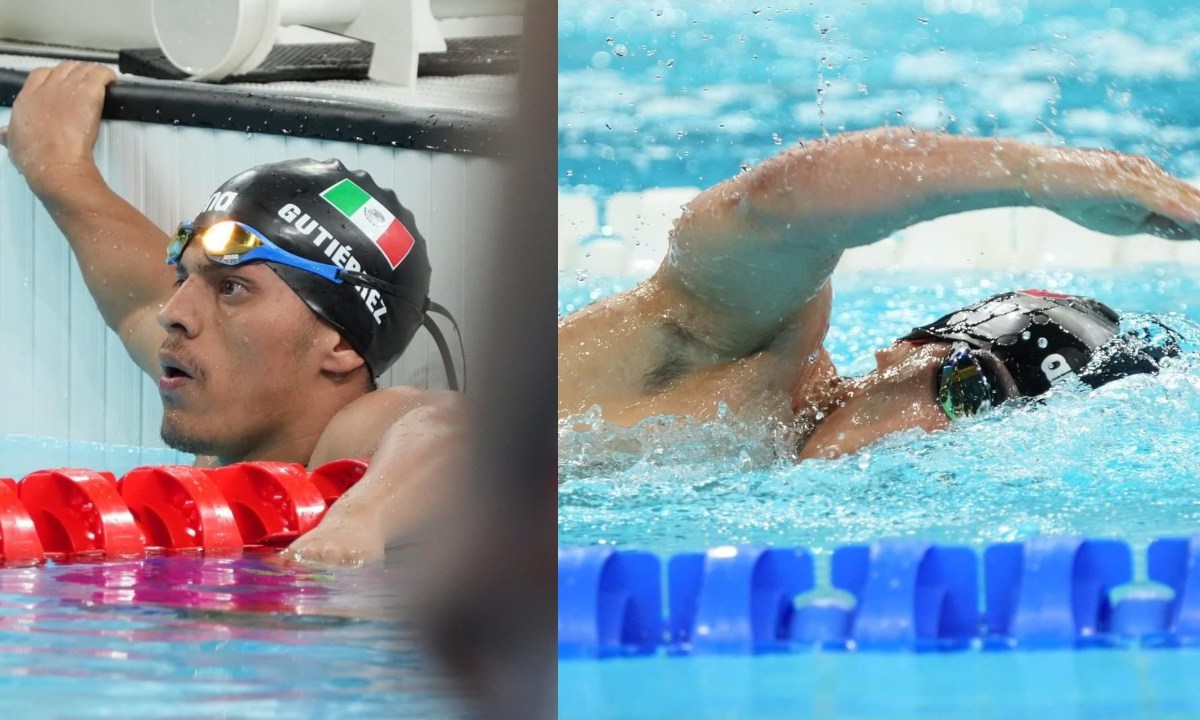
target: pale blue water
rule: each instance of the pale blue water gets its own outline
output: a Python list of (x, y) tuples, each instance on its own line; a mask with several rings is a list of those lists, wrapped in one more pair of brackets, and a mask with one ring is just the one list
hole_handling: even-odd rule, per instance
[(915, 653), (814, 653), (745, 657), (658, 657), (599, 662), (563, 662), (559, 664), (559, 716), (564, 720), (658, 720), (662, 718), (701, 718), (705, 720), (789, 720), (795, 718), (878, 718), (882, 720), (1059, 720), (1151, 718), (1181, 720), (1200, 716), (1200, 695), (1194, 678), (1200, 666), (1200, 652), (1191, 649), (1162, 651), (1086, 650), (1082, 651)]
[[(0, 718), (146, 718), (467, 718), (461, 694), (450, 685), (419, 645), (413, 625), (403, 620), (405, 569), (402, 560), (386, 566), (317, 569), (273, 563), (269, 554), (232, 558), (162, 557), (131, 561), (52, 564), (42, 567), (0, 568)], [(72, 465), (123, 472), (138, 464), (177, 461), (173, 451), (107, 447), (11, 436), (0, 439), (0, 474), (18, 477), (36, 468)]]
[(881, 125), (908, 126), (974, 135), (1006, 135), (1040, 142), (1105, 147), (1146, 154), (1187, 178), (1200, 173), (1200, 9), (1185, 0), (902, 0), (775, 2), (684, 1), (667, 3), (605, 0), (561, 3), (559, 18), (559, 184), (608, 192), (658, 186), (710, 186), (802, 139)]

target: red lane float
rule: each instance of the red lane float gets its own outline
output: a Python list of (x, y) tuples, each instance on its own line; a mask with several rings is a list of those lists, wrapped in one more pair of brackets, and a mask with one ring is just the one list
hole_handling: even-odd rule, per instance
[(15, 481), (3, 477), (0, 481), (0, 564), (9, 565), (24, 565), (41, 563), (46, 559), (32, 519), (26, 507), (20, 502)]
[(102, 474), (90, 470), (63, 469), (37, 471), (23, 478), (19, 484), (19, 498), (29, 512), (47, 556), (80, 555), (101, 555), (108, 558), (134, 557), (144, 554), (145, 544), (142, 533), (129, 509), (123, 501), (114, 482)]
[(201, 550), (207, 553), (240, 552), (244, 543), (232, 510), (216, 483), (203, 469), (187, 466), (140, 467), (131, 471), (119, 481), (120, 494), (130, 509), (146, 537), (147, 546), (178, 551)]
[(300, 464), (260, 462), (256, 463), (239, 463), (207, 471), (216, 482), (230, 507), (246, 544), (286, 545), (318, 524), (326, 509), (325, 501)]
[(367, 461), (355, 459), (345, 459), (329, 462), (319, 467), (310, 474), (309, 478), (321, 493), (328, 508), (366, 473), (368, 466)]
[(367, 463), (359, 460), (340, 460), (320, 466), (310, 476), (302, 465), (285, 463), (243, 463), (210, 470), (183, 466), (141, 467), (118, 479), (110, 472), (73, 469), (41, 470), (18, 481), (0, 477), (0, 565), (37, 564), (47, 558), (58, 560), (93, 557), (126, 558), (156, 553), (228, 553), (270, 546), (285, 546), (318, 524), (327, 508), (366, 473)]

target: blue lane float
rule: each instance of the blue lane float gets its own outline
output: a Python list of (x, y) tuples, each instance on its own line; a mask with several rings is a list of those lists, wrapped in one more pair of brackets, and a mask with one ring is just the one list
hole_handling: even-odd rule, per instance
[(834, 590), (816, 587), (812, 555), (802, 548), (728, 547), (678, 554), (663, 560), (652, 554), (600, 546), (559, 550), (559, 657), (590, 658), (653, 654), (748, 654), (825, 650), (942, 651), (973, 647), (994, 650), (1140, 645), (1162, 647), (1200, 643), (1200, 536), (1157, 539), (1147, 550), (1147, 581), (1134, 582), (1132, 551), (1123, 541), (1074, 537), (1038, 537), (1022, 542), (990, 545), (980, 555), (970, 548), (942, 546), (919, 540), (898, 540), (840, 547), (833, 552), (830, 581)]
[(1150, 579), (1163, 584), (1174, 591), (1165, 612), (1165, 630), (1181, 642), (1194, 644), (1200, 642), (1200, 534), (1187, 538), (1162, 538), (1152, 542), (1147, 551), (1147, 573)]
[(852, 618), (851, 636), (857, 647), (885, 649), (929, 649), (967, 644), (977, 635), (979, 622), (978, 604), (977, 558), (967, 547), (938, 547), (920, 539), (875, 543), (870, 546), (847, 546), (835, 550), (832, 562), (832, 585), (851, 593), (857, 602)]
[(560, 549), (558, 585), (559, 609), (558, 633), (560, 658), (593, 658), (654, 653), (662, 639), (661, 571), (659, 559), (649, 552), (619, 551), (610, 547), (589, 547)]
[(1128, 545), (1121, 541), (1047, 536), (1033, 538), (1024, 542), (992, 545), (984, 553), (986, 628), (990, 642), (1039, 646), (1063, 646), (1103, 637), (1111, 631), (1110, 590), (1132, 580), (1132, 556)]
[(758, 547), (720, 547), (701, 553), (683, 553), (670, 558), (668, 567), (670, 645), (675, 652), (720, 653), (731, 654), (785, 651), (791, 643), (791, 626), (794, 615), (793, 598), (814, 588), (813, 562), (807, 551)]

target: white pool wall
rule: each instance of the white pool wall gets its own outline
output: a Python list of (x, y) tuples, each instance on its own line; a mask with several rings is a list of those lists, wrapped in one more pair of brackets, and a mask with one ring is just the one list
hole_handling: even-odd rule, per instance
[[(1146, 235), (1114, 237), (1087, 230), (1048, 211), (1036, 208), (1002, 208), (963, 213), (916, 225), (869, 246), (846, 251), (835, 276), (860, 271), (922, 269), (991, 269), (1016, 271), (1057, 268), (1070, 269), (1108, 268), (1156, 263), (1200, 264), (1200, 241), (1170, 241)], [(671, 187), (600, 196), (583, 187), (559, 189), (558, 268), (563, 271), (583, 271), (593, 274), (644, 277), (655, 271), (665, 254), (670, 230), (682, 207), (702, 190), (697, 187)]]
[[(114, 333), (104, 326), (66, 241), (4, 153), (0, 154), (0, 335), (0, 432), (111, 444), (160, 447), (161, 404), (155, 381), (137, 369)], [(488, 269), (468, 258), (467, 248), (491, 241), (498, 207), (494, 192), (502, 180), (498, 159), (456, 153), (403, 150), (380, 146), (121, 121), (104, 122), (95, 155), (103, 175), (115, 189), (167, 233), (182, 219), (193, 217), (216, 187), (233, 175), (254, 165), (299, 157), (338, 158), (350, 168), (367, 170), (381, 186), (393, 188), (403, 203), (412, 210), (427, 242), (433, 271), (431, 297), (455, 313), (468, 346), (482, 335), (477, 312), (485, 300), (477, 295)], [(381, 378), (381, 385), (403, 384), (433, 388), (445, 387), (442, 361), (428, 333), (421, 329), (403, 358)], [(448, 325), (443, 325), (458, 361), (457, 341)], [(0, 108), (0, 124), (7, 124), (9, 108)]]

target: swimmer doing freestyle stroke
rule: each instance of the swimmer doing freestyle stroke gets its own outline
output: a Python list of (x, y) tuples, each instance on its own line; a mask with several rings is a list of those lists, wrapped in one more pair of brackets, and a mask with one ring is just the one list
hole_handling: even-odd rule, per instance
[(1115, 312), (1097, 300), (1033, 290), (999, 294), (948, 314), (876, 352), (877, 369), (862, 377), (840, 378), (822, 344), (830, 323), (832, 273), (843, 251), (878, 241), (910, 225), (959, 212), (1005, 206), (1041, 206), (1087, 228), (1112, 235), (1150, 234), (1174, 240), (1200, 240), (1200, 190), (1171, 176), (1148, 159), (1104, 150), (1042, 147), (1007, 139), (961, 137), (896, 128), (846, 134), (789, 150), (700, 194), (685, 207), (671, 234), (668, 254), (653, 276), (628, 291), (591, 304), (559, 322), (559, 419), (598, 407), (606, 420), (627, 426), (658, 414), (712, 418), (722, 403), (737, 417), (753, 421), (794, 423), (799, 429), (798, 458), (831, 457), (853, 452), (886, 435), (911, 428), (933, 431), (1012, 398), (1037, 396), (1068, 376), (1095, 386), (1132, 373), (1157, 371), (1161, 356), (1175, 352), (1172, 340), (1155, 349), (1122, 341)]

